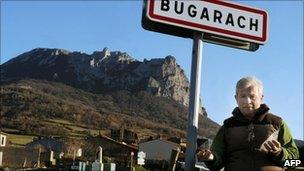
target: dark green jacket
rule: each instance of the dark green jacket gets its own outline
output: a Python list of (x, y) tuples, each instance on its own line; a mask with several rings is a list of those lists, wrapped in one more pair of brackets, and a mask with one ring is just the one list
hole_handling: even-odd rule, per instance
[[(233, 112), (233, 116), (225, 120), (223, 125), (218, 132), (212, 143), (211, 149), (216, 159), (210, 162), (205, 162), (211, 170), (218, 170), (224, 167), (226, 171), (260, 171), (258, 170), (269, 171), (282, 170), (285, 159), (299, 159), (299, 153), (291, 134), (285, 122), (279, 117), (270, 113), (269, 112), (269, 108), (263, 103), (255, 116), (251, 121), (244, 117), (244, 115), (240, 112), (239, 108), (235, 108)], [(278, 130), (277, 140), (281, 143), (282, 149), (282, 153), (277, 156), (262, 153), (260, 150), (261, 144), (272, 134)]]

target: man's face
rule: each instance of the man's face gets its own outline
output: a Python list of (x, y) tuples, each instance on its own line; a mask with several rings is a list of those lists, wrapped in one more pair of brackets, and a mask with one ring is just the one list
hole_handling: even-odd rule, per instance
[(248, 87), (240, 89), (237, 90), (237, 94), (235, 96), (238, 106), (243, 115), (248, 118), (252, 118), (255, 114), (257, 110), (260, 106), (262, 102), (263, 96), (263, 95), (259, 93), (258, 88), (254, 86), (249, 86), (251, 87)]

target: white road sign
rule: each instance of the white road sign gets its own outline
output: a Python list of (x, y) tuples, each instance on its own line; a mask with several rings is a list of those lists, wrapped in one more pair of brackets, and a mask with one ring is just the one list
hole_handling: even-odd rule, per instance
[(137, 160), (137, 164), (140, 165), (145, 165), (145, 159), (141, 158), (138, 158)]
[(139, 151), (141, 152), (138, 152), (138, 157), (137, 161), (138, 165), (144, 165), (145, 163), (146, 152), (145, 154), (143, 151)]
[(146, 153), (142, 151), (141, 151), (139, 152), (138, 153), (138, 158), (145, 158), (146, 157)]
[(146, 16), (152, 21), (166, 24), (212, 34), (236, 39), (260, 44), (264, 44), (267, 40), (267, 28), (268, 17), (267, 12), (263, 10), (245, 6), (228, 1), (216, 0), (148, 0), (147, 5)]

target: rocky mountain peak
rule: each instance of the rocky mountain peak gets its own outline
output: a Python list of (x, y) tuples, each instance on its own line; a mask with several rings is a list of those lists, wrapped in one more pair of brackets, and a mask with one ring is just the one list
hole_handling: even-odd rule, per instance
[(36, 48), (32, 50), (27, 53), (23, 53), (26, 55), (32, 55), (41, 54), (54, 56), (63, 55), (68, 55), (72, 52), (70, 52), (64, 49), (52, 48), (54, 49), (44, 48)]
[(20, 55), (1, 65), (3, 78), (9, 78), (24, 77), (61, 82), (75, 87), (84, 89), (92, 92), (99, 93), (119, 90), (138, 91), (146, 91), (156, 96), (171, 98), (188, 107), (189, 99), (189, 82), (182, 68), (177, 64), (176, 59), (172, 56), (168, 56), (161, 58), (152, 59), (141, 62), (133, 58), (125, 52), (115, 51), (110, 51), (107, 47), (100, 51), (95, 51), (90, 55), (78, 52), (72, 52), (62, 49), (38, 48)]
[(90, 55), (94, 57), (92, 58), (100, 58), (101, 59), (105, 57), (111, 56), (111, 54), (110, 50), (106, 47), (101, 51), (95, 51)]

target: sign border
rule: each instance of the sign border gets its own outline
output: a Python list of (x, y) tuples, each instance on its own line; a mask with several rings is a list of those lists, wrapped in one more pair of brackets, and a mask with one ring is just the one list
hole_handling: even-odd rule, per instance
[(147, 16), (150, 20), (162, 23), (171, 24), (181, 27), (186, 28), (193, 30), (198, 30), (203, 32), (207, 32), (212, 34), (216, 34), (241, 40), (263, 44), (267, 41), (267, 35), (268, 29), (267, 24), (268, 20), (268, 16), (267, 12), (262, 10), (234, 3), (228, 2), (230, 3), (220, 0), (201, 0), (199, 1), (204, 1), (215, 4), (223, 6), (237, 9), (245, 11), (259, 14), (263, 16), (263, 28), (262, 37), (254, 36), (247, 34), (237, 32), (210, 26), (195, 23), (170, 17), (167, 17), (159, 15), (153, 13), (155, 0), (148, 0), (147, 9)]

